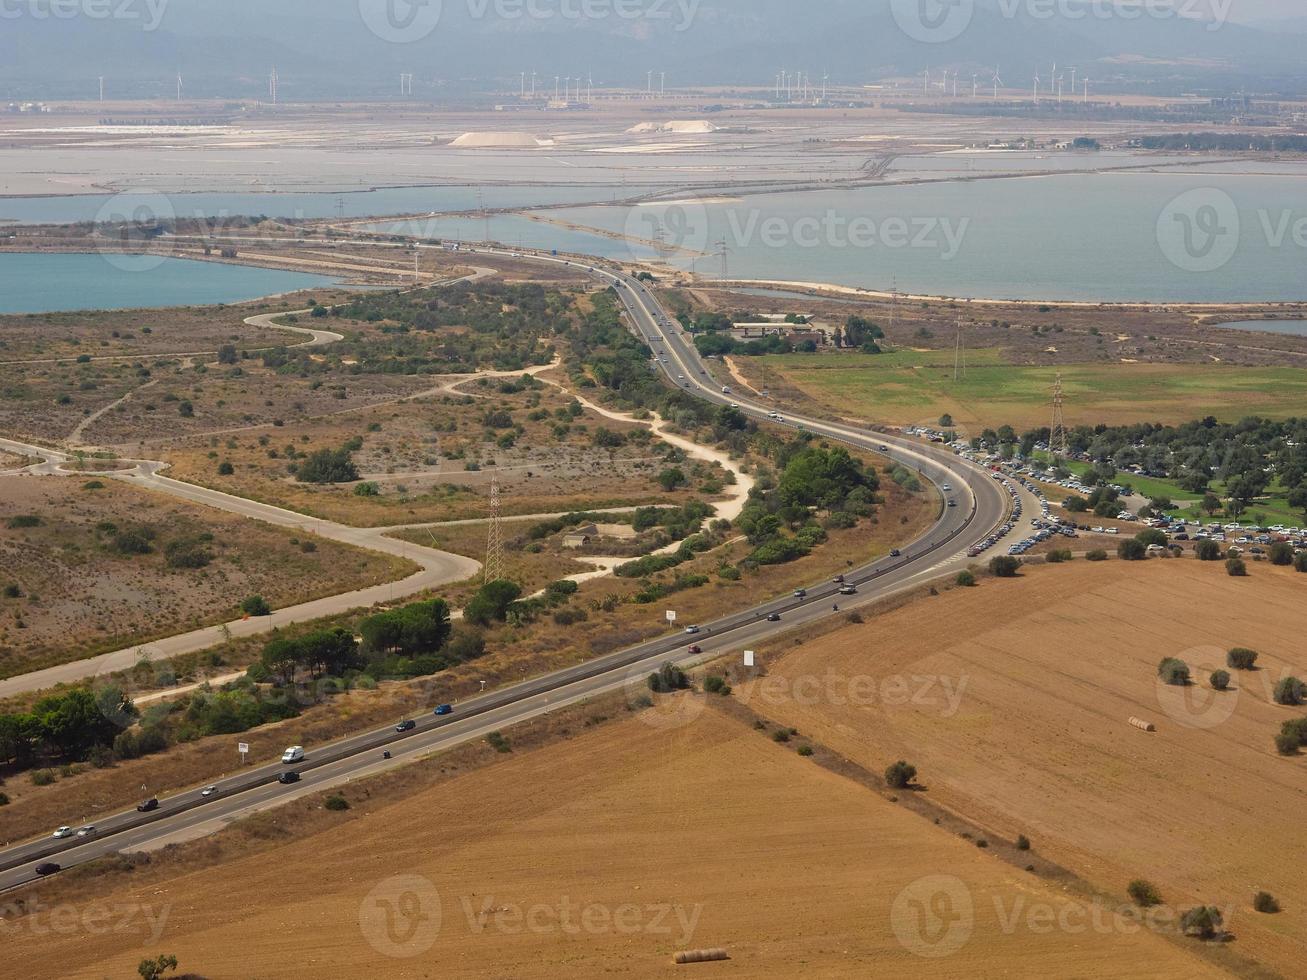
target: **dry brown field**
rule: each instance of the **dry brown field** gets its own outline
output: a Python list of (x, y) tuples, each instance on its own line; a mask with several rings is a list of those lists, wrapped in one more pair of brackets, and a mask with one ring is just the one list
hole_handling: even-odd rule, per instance
[[(172, 952), (183, 970), (209, 977), (502, 977), (694, 976), (947, 977), (993, 975), (1188, 978), (1224, 975), (1183, 946), (1148, 932), (1066, 935), (1057, 929), (1002, 925), (1013, 908), (1057, 916), (1076, 913), (1078, 904), (1050, 886), (739, 723), (710, 710), (694, 729), (664, 730), (631, 716), (542, 748), (490, 759), (479, 768), (434, 777), (432, 785), (393, 803), (352, 787), (353, 811), (312, 817), (325, 830), (277, 844), (288, 830), (265, 820), (265, 847), (217, 866), (130, 881), (85, 902), (69, 895), (58, 931), (46, 929), (53, 912), (8, 923), (5, 948), (31, 978), (126, 976), (145, 955)], [(671, 965), (675, 950), (716, 946), (728, 949), (730, 961), (687, 968)], [(101, 933), (85, 927), (87, 910), (138, 908), (129, 925)], [(948, 891), (941, 906), (932, 876), (941, 864), (949, 870)]]
[[(1010, 841), (1025, 833), (1037, 853), (1065, 866), (1108, 893), (1121, 897), (1128, 882), (1140, 876), (1157, 884), (1167, 905), (1184, 909), (1203, 902), (1223, 908), (1238, 951), (1286, 975), (1299, 975), (1307, 932), (1307, 881), (1296, 866), (1306, 760), (1278, 756), (1272, 741), (1282, 722), (1304, 712), (1273, 703), (1272, 688), (1286, 674), (1307, 675), (1301, 639), (1307, 620), (1307, 576), (1258, 564), (1247, 579), (1230, 579), (1221, 566), (1185, 561), (1085, 563), (1033, 569), (1014, 581), (987, 579), (976, 589), (955, 589), (798, 647), (779, 647), (766, 685), (752, 689), (750, 707), (777, 722), (793, 725), (842, 755), (879, 773), (890, 759), (905, 758), (917, 766), (930, 799)], [(1259, 671), (1235, 674), (1231, 691), (1218, 695), (1207, 679), (1236, 645), (1260, 651)], [(1196, 683), (1186, 690), (1158, 685), (1156, 666), (1167, 655), (1189, 663)], [(1277, 896), (1285, 910), (1277, 915), (1261, 915), (1250, 908), (1254, 893), (1263, 889)], [(1156, 724), (1155, 735), (1130, 727), (1132, 716)]]
[[(16, 586), (22, 595), (0, 599), (0, 672), (7, 676), (235, 618), (240, 600), (259, 593), (275, 608), (402, 578), (416, 567), (399, 559), (319, 539), (298, 541), (291, 532), (108, 479), (0, 476), (0, 588)], [(169, 544), (190, 541), (213, 558), (205, 568), (170, 567), (166, 554)], [(153, 534), (150, 554), (120, 554), (114, 548), (115, 531), (143, 529)], [(39, 527), (11, 527), (14, 518), (38, 517)]]

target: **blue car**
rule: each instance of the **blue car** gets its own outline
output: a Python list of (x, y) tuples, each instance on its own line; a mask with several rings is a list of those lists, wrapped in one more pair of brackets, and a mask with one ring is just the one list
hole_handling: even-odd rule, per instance
[(438, 716), (443, 716), (452, 714), (453, 710), (453, 705), (445, 704), (435, 708), (434, 714)]

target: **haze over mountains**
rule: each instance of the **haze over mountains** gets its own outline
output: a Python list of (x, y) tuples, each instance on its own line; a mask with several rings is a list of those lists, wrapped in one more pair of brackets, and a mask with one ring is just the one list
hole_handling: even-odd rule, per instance
[[(1183, 16), (1123, 16), (1077, 0), (1064, 0), (1052, 18), (1036, 15), (1044, 7), (1021, 0), (980, 0), (964, 30), (943, 43), (924, 43), (906, 33), (887, 0), (644, 0), (644, 17), (619, 16), (622, 6), (597, 0), (591, 7), (608, 15), (578, 18), (579, 0), (537, 0), (530, 14), (515, 0), (443, 0), (439, 21), (430, 33), (411, 43), (390, 43), (369, 30), (355, 0), (113, 0), (126, 17), (54, 19), (30, 14), (49, 0), (25, 0), (0, 22), (0, 97), (85, 97), (94, 90), (95, 76), (107, 75), (111, 95), (140, 97), (170, 94), (179, 70), (192, 96), (251, 97), (265, 91), (268, 71), (277, 65), (284, 99), (365, 97), (394, 89), (397, 72), (415, 73), (420, 94), (515, 88), (521, 72), (567, 76), (593, 75), (596, 85), (643, 87), (648, 69), (667, 73), (668, 85), (767, 84), (783, 68), (846, 85), (946, 68), (989, 79), (997, 65), (1009, 86), (1025, 88), (1054, 62), (1078, 66), (1097, 80), (1144, 78), (1173, 89), (1248, 86), (1265, 91), (1291, 91), (1307, 77), (1300, 58), (1307, 20), (1275, 0), (1238, 8), (1248, 23)], [(1220, 11), (1230, 0), (1176, 0), (1183, 12)], [(390, 0), (402, 14), (409, 12), (406, 0)]]

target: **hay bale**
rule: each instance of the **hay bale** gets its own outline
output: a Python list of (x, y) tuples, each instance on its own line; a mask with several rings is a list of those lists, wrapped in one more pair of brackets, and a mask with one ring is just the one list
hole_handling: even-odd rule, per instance
[(674, 956), (673, 962), (677, 965), (728, 960), (729, 956), (727, 951), (722, 948), (713, 948), (709, 949), (689, 950), (677, 952)]
[(1157, 731), (1156, 726), (1152, 723), (1133, 717), (1128, 722), (1133, 726), (1145, 732), (1154, 733)]

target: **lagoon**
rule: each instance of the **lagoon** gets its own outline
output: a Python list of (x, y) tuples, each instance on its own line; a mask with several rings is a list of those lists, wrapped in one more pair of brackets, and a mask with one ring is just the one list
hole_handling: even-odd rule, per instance
[(87, 253), (0, 253), (0, 313), (33, 313), (95, 309), (123, 309), (230, 303), (298, 290), (325, 287), (337, 281), (330, 277), (263, 268), (153, 256), (141, 263), (141, 257)]

